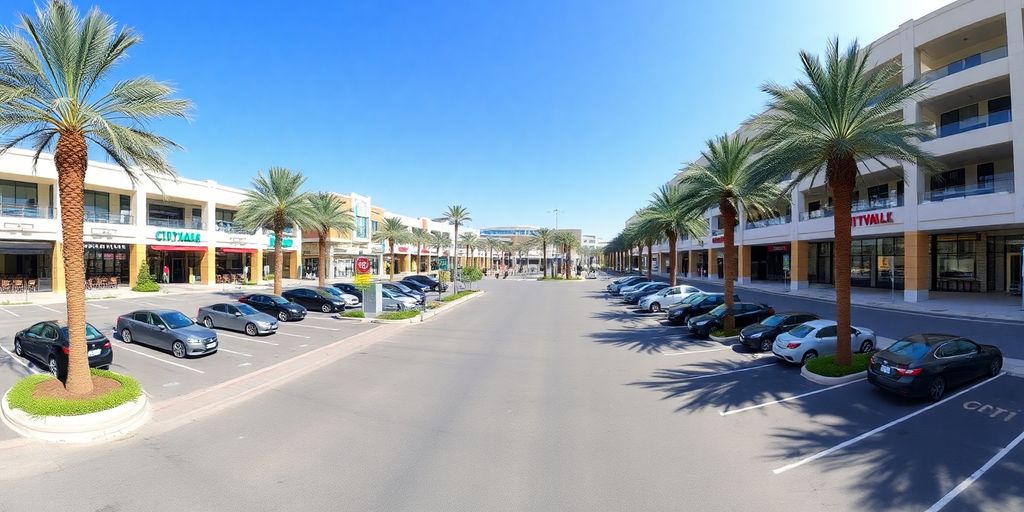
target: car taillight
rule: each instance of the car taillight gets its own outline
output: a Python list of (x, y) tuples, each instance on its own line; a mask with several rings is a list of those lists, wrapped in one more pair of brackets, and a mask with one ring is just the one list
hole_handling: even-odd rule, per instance
[(62, 351), (64, 355), (68, 355), (69, 353), (69, 347), (62, 347)]
[(790, 349), (794, 349), (799, 347), (802, 344), (800, 343), (791, 342), (786, 345), (786, 348)]
[(109, 340), (104, 343), (103, 348), (111, 348), (111, 344)]
[(767, 310), (767, 314), (772, 315), (776, 314), (774, 308), (770, 307)]
[(907, 368), (909, 369), (896, 368), (895, 370), (898, 375), (903, 376), (917, 376), (922, 372), (922, 368)]

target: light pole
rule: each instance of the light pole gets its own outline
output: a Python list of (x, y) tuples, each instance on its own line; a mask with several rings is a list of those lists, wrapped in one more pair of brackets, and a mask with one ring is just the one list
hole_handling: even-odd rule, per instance
[(559, 229), (558, 228), (558, 217), (559, 213), (563, 213), (563, 211), (557, 208), (556, 208), (548, 213), (553, 213), (555, 217), (555, 230)]

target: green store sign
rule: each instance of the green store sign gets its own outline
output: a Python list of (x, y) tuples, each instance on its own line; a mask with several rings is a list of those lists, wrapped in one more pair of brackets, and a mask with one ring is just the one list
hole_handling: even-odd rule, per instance
[[(282, 240), (282, 248), (288, 248), (292, 247), (294, 242), (293, 239), (286, 238)], [(268, 239), (268, 247), (274, 247), (275, 243), (275, 235), (271, 234)]]
[(186, 242), (201, 243), (201, 237), (199, 232), (173, 231), (157, 231), (155, 235), (156, 241), (169, 242)]

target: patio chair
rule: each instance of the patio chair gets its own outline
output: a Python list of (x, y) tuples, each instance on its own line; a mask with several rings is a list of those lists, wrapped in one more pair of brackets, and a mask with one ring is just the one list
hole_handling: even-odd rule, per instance
[(38, 280), (36, 279), (28, 279), (27, 282), (28, 291), (33, 292), (34, 292), (38, 291)]
[(0, 293), (10, 293), (13, 289), (13, 285), (11, 279), (0, 279)]
[(15, 292), (23, 292), (25, 283), (24, 279), (20, 278), (13, 279), (12, 290)]

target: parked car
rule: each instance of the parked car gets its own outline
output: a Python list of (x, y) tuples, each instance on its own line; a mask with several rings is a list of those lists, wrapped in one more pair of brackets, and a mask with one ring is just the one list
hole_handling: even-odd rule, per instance
[(307, 313), (306, 309), (300, 305), (291, 302), (280, 296), (269, 294), (252, 294), (240, 297), (237, 301), (247, 304), (260, 311), (271, 315), (277, 317), (279, 321), (300, 320), (304, 319)]
[[(836, 345), (837, 325), (835, 321), (818, 319), (806, 322), (795, 327), (789, 331), (778, 335), (772, 349), (775, 356), (787, 362), (804, 364), (808, 360), (816, 357), (836, 354)], [(856, 351), (865, 353), (873, 350), (877, 343), (875, 334), (872, 330), (861, 327), (852, 327), (851, 347)]]
[(996, 346), (980, 344), (960, 336), (941, 334), (917, 334), (900, 339), (884, 350), (872, 355), (867, 374), (868, 381), (879, 388), (906, 396), (925, 396), (934, 401), (940, 400), (948, 389), (983, 376), (994, 377), (1000, 373), (1003, 363), (1002, 352)]
[(670, 306), (678, 303), (695, 293), (702, 292), (698, 288), (686, 285), (679, 285), (662, 289), (655, 293), (641, 298), (638, 304), (641, 309), (649, 311), (653, 313), (657, 313)]
[(620, 287), (618, 291), (618, 295), (624, 295), (629, 294), (637, 290), (650, 284), (654, 283), (654, 281), (644, 278), (644, 280), (637, 282), (633, 284)]
[(417, 281), (430, 286), (430, 291), (441, 292), (446, 291), (448, 287), (446, 283), (442, 283), (435, 279), (429, 276), (420, 274), (421, 275), (412, 275), (407, 277), (402, 281), (409, 280)]
[[(686, 324), (690, 318), (707, 313), (716, 307), (724, 303), (724, 293), (714, 293), (702, 292), (698, 294), (692, 294), (686, 299), (674, 305), (667, 310), (667, 319), (670, 324), (675, 325)], [(739, 302), (739, 296), (734, 294), (734, 302)]]
[(656, 293), (661, 290), (669, 287), (669, 283), (659, 282), (651, 282), (635, 288), (631, 292), (622, 294), (624, 302), (631, 304), (636, 304), (643, 298), (649, 295)]
[(354, 295), (346, 293), (332, 286), (328, 286), (324, 287), (317, 287), (316, 289), (326, 292), (343, 301), (346, 308), (358, 308), (361, 304), (361, 299)]
[(278, 321), (275, 317), (259, 311), (248, 304), (240, 303), (221, 303), (199, 308), (196, 319), (209, 329), (220, 328), (231, 329), (244, 332), (250, 336), (275, 333), (278, 329)]
[(778, 313), (768, 317), (760, 322), (743, 328), (740, 333), (740, 342), (751, 349), (765, 352), (771, 350), (772, 345), (779, 334), (786, 332), (800, 324), (813, 320), (820, 319), (817, 315), (809, 313), (793, 312)]
[[(739, 302), (734, 302), (732, 310), (736, 328), (742, 328), (757, 323), (775, 314), (774, 309), (764, 304)], [(708, 337), (711, 331), (722, 328), (728, 310), (726, 304), (721, 304), (706, 314), (692, 317), (688, 320), (687, 324), (691, 333), (699, 337)]]
[(415, 299), (418, 304), (425, 304), (426, 295), (420, 291), (414, 290), (403, 284), (398, 282), (381, 282), (383, 289), (388, 289), (394, 292), (406, 295)]
[(398, 282), (413, 290), (418, 291), (425, 294), (431, 291), (431, 287), (425, 283), (420, 282), (416, 280), (412, 280), (407, 277)]
[(608, 285), (607, 290), (613, 294), (617, 294), (622, 287), (629, 286), (643, 282), (648, 282), (651, 280), (641, 276), (628, 276), (615, 281), (614, 281)]
[[(66, 322), (53, 320), (37, 323), (24, 330), (17, 332), (14, 337), (14, 346), (15, 354), (40, 364), (47, 368), (51, 374), (60, 379), (65, 378), (67, 370), (69, 341)], [(109, 340), (90, 324), (86, 323), (86, 338), (88, 362), (90, 367), (108, 369), (112, 362), (112, 348)]]
[(212, 330), (197, 324), (189, 317), (178, 311), (166, 309), (156, 309), (152, 310), (140, 310), (117, 317), (116, 329), (121, 335), (122, 341), (126, 343), (139, 343), (153, 347), (168, 350), (177, 358), (216, 352), (218, 345), (217, 334)]
[(382, 297), (382, 309), (389, 311), (415, 309), (419, 303), (415, 298), (396, 291), (387, 287), (382, 287), (381, 291)]
[(309, 310), (316, 310), (326, 313), (344, 311), (345, 305), (343, 300), (329, 293), (316, 288), (297, 288), (283, 291), (281, 296), (286, 299), (302, 306)]
[(352, 284), (350, 283), (334, 283), (332, 286), (337, 289), (344, 293), (352, 295), (358, 298), (361, 304), (363, 297), (363, 292)]

